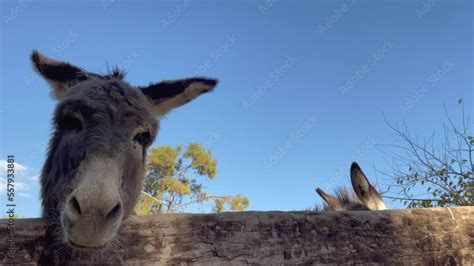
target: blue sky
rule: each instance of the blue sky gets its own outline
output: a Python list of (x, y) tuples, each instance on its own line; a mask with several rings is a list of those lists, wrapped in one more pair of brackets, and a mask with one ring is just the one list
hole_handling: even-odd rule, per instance
[[(55, 102), (50, 98), (48, 85), (33, 73), (28, 56), (34, 48), (51, 57), (67, 61), (91, 71), (104, 72), (107, 64), (121, 66), (128, 72), (127, 79), (131, 84), (142, 85), (157, 81), (199, 75), (215, 77), (221, 81), (216, 91), (172, 113), (161, 122), (161, 130), (155, 145), (185, 145), (192, 142), (201, 142), (211, 149), (219, 164), (217, 181), (205, 183), (210, 192), (220, 194), (244, 194), (251, 200), (250, 210), (299, 210), (311, 207), (320, 200), (313, 191), (318, 186), (330, 191), (338, 185), (349, 184), (349, 165), (356, 159), (372, 181), (382, 188), (386, 187), (386, 178), (375, 171), (389, 169), (384, 159), (385, 145), (396, 144), (398, 140), (384, 120), (397, 125), (405, 121), (413, 135), (422, 138), (440, 130), (444, 121), (443, 104), (453, 117), (459, 117), (460, 107), (457, 102), (462, 96), (468, 113), (473, 114), (473, 42), (472, 2), (468, 1), (296, 1), (195, 1), (157, 2), (108, 0), (92, 2), (18, 0), (1, 2), (1, 24), (0, 161), (11, 153), (24, 168), (18, 175), (17, 213), (26, 216), (38, 216), (40, 212), (38, 174), (43, 163), (50, 131), (50, 121)], [(2, 182), (0, 201), (5, 201), (5, 186)], [(387, 201), (390, 208), (400, 207), (399, 203)]]

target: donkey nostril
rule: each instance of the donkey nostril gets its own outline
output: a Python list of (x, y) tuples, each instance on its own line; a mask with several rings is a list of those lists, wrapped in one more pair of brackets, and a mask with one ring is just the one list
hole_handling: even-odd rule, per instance
[(107, 214), (106, 219), (108, 219), (115, 218), (120, 212), (121, 208), (121, 204), (119, 203)]
[(81, 209), (76, 197), (72, 197), (71, 199), (71, 203), (73, 207), (77, 212), (80, 216), (81, 212)]

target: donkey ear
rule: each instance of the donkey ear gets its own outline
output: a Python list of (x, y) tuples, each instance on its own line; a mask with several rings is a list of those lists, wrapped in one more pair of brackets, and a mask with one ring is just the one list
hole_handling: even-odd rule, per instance
[(34, 50), (31, 55), (31, 60), (34, 70), (48, 82), (52, 88), (53, 92), (53, 96), (58, 100), (62, 100), (66, 92), (74, 85), (78, 83), (87, 79), (92, 76), (99, 76), (99, 75), (92, 73), (87, 72), (82, 69), (72, 65), (66, 62), (57, 61), (49, 58)]
[(387, 209), (386, 205), (380, 195), (374, 187), (370, 183), (368, 179), (363, 172), (357, 163), (353, 162), (351, 166), (350, 175), (351, 173), (351, 182), (354, 190), (356, 194), (360, 200), (368, 209), (373, 210), (383, 210)]
[(330, 195), (326, 193), (321, 189), (318, 187), (316, 190), (316, 191), (318, 194), (325, 202), (328, 206), (337, 206), (339, 201), (338, 200), (337, 198)]
[(168, 81), (164, 81), (156, 84), (152, 84), (147, 87), (140, 87), (141, 91), (149, 98), (152, 104), (154, 117), (160, 118), (173, 109), (183, 105), (203, 94), (212, 91), (217, 84), (219, 80), (204, 78), (187, 78), (187, 79)]

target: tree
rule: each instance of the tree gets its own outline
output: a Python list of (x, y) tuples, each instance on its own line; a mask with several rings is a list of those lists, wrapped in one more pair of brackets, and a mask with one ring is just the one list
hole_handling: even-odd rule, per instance
[(385, 173), (390, 176), (392, 181), (389, 190), (393, 196), (385, 195), (385, 197), (400, 201), (409, 208), (424, 207), (474, 206), (474, 135), (468, 130), (473, 126), (469, 124), (469, 118), (465, 118), (464, 105), (462, 99), (458, 101), (462, 109), (461, 123), (455, 123), (445, 111), (447, 122), (444, 126), (444, 132), (441, 144), (437, 144), (434, 132), (429, 138), (421, 142), (411, 136), (406, 125), (400, 129), (389, 125), (401, 140), (403, 144), (394, 146), (399, 152), (390, 152), (391, 166), (391, 173)]
[(140, 215), (146, 215), (158, 213), (166, 213), (181, 212), (191, 205), (202, 204), (210, 202), (214, 203), (213, 211), (220, 212), (227, 210), (238, 211), (244, 211), (249, 205), (249, 200), (244, 196), (240, 195), (232, 196), (228, 195), (220, 196), (208, 194), (198, 178), (203, 178), (209, 180), (214, 180), (217, 175), (217, 163), (213, 158), (209, 150), (205, 150), (203, 146), (197, 143), (193, 143), (188, 145), (184, 153), (181, 146), (174, 147), (168, 146), (163, 146), (152, 149), (151, 153), (148, 158), (148, 173), (145, 178), (143, 191), (139, 202), (135, 208), (135, 212)]

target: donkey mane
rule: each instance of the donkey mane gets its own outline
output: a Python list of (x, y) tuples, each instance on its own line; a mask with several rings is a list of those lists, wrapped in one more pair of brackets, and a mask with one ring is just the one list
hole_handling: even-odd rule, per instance
[(360, 203), (360, 201), (353, 191), (348, 190), (347, 187), (343, 186), (340, 186), (335, 189), (334, 190), (334, 194), (335, 196), (338, 200), (340, 202), (350, 204), (348, 203), (356, 202)]
[(334, 191), (333, 196), (325, 192), (320, 188), (316, 188), (316, 193), (323, 199), (324, 203), (323, 209), (318, 205), (313, 209), (317, 211), (323, 210), (326, 211), (355, 210), (381, 210), (386, 209), (385, 203), (375, 188), (370, 183), (368, 179), (363, 172), (360, 167), (356, 162), (353, 162), (350, 169), (351, 183), (352, 183), (353, 191), (349, 190), (344, 186), (337, 187)]
[(336, 201), (326, 202), (323, 203), (322, 207), (317, 204), (313, 210), (320, 211), (324, 211), (353, 210), (368, 210), (353, 191), (348, 189), (346, 186), (339, 186), (333, 190), (333, 194)]
[(127, 73), (125, 70), (120, 68), (121, 67), (115, 66), (110, 67), (112, 68), (108, 68), (108, 74), (105, 76), (108, 76), (110, 78), (116, 78), (122, 80), (124, 79)]

